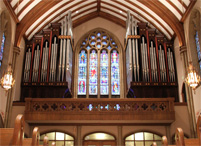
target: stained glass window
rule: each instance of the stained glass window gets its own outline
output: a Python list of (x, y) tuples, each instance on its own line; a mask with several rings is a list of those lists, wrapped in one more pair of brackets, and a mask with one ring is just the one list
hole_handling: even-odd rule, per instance
[(91, 50), (93, 51), (90, 53), (90, 66), (89, 73), (90, 71), (89, 80), (89, 95), (97, 95), (97, 66), (98, 68), (97, 63), (97, 54), (95, 50)]
[[(79, 96), (80, 95), (86, 95), (86, 98), (92, 98), (96, 97), (99, 98), (120, 97), (118, 96), (110, 96), (113, 95), (120, 95), (120, 84), (119, 61), (119, 54), (117, 50), (117, 42), (109, 35), (106, 32), (102, 31), (95, 31), (86, 36), (80, 44), (80, 48), (81, 52), (79, 54), (78, 80), (78, 98), (84, 96)], [(92, 110), (92, 105), (89, 105), (89, 110)], [(119, 106), (116, 107), (116, 109), (119, 110)], [(103, 108), (105, 107), (100, 107)]]
[(200, 69), (201, 69), (201, 53), (199, 41), (198, 31), (196, 31), (195, 39), (196, 43), (196, 47), (198, 56), (198, 60)]
[(5, 43), (5, 34), (3, 33), (1, 44), (0, 57), (0, 69), (1, 67), (3, 58), (3, 54)]
[(102, 50), (100, 64), (100, 94), (103, 95), (108, 95), (108, 55), (106, 51), (107, 50)]
[(85, 95), (86, 93), (86, 84), (87, 68), (87, 55), (85, 51), (86, 50), (82, 50), (79, 55), (79, 65), (78, 80), (78, 95)]
[(119, 70), (119, 55), (117, 51), (116, 50), (112, 50), (111, 57), (111, 87), (112, 95), (119, 95), (120, 93), (120, 85)]

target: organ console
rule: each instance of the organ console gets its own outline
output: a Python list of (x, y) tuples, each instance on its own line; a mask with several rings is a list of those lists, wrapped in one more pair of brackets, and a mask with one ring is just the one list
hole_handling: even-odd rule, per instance
[(68, 12), (68, 16), (65, 16), (64, 20), (62, 20), (62, 23), (52, 23), (50, 29), (45, 29), (39, 34), (35, 35), (31, 41), (27, 41), (26, 44), (24, 64), (24, 70), (22, 78), (21, 99), (23, 101), (25, 97), (44, 97), (42, 98), (49, 97), (55, 98), (60, 97), (71, 97), (71, 92), (70, 94), (71, 87), (73, 52), (73, 40), (72, 27), (71, 12)]
[(125, 40), (125, 46), (126, 62), (127, 86), (128, 92), (127, 97), (133, 98), (134, 97), (148, 98), (155, 97), (175, 97), (175, 101), (178, 101), (178, 92), (175, 63), (173, 43), (167, 40), (164, 36), (160, 34), (156, 34), (156, 29), (148, 28), (147, 23), (139, 22), (133, 18), (128, 10), (127, 16), (126, 29), (127, 30)]

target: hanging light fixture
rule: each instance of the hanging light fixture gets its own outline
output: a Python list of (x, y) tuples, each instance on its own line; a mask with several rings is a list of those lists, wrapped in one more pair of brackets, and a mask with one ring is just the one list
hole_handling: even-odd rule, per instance
[(191, 62), (189, 64), (188, 73), (186, 79), (187, 84), (191, 87), (192, 87), (192, 88), (194, 91), (199, 84), (200, 84), (200, 77), (193, 66)]
[(10, 88), (14, 85), (15, 81), (13, 77), (12, 72), (11, 65), (9, 65), (7, 73), (2, 76), (1, 80), (1, 84), (2, 88), (6, 90), (6, 91), (10, 89), (12, 89)]

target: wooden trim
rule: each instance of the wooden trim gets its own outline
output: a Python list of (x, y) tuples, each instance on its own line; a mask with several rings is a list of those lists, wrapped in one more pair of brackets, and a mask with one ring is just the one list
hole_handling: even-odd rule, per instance
[[(180, 23), (180, 22), (174, 14), (170, 11), (169, 10), (166, 6), (162, 5), (161, 4), (159, 1), (143, 1), (144, 6), (145, 5), (149, 8), (154, 12), (159, 15), (159, 17), (163, 18), (164, 21), (171, 27), (172, 27), (173, 30), (176, 34), (179, 40), (179, 45), (182, 46), (186, 44), (185, 39), (183, 24)], [(140, 0), (139, 2), (141, 2)]]
[(182, 16), (183, 15), (182, 12), (178, 9), (179, 8), (175, 6), (172, 1), (168, 0), (165, 2), (168, 2), (175, 10), (176, 8), (176, 11)]
[(14, 12), (23, 0), (18, 0), (18, 3), (17, 1), (16, 5), (13, 6), (13, 10)]
[(176, 102), (175, 101), (174, 106), (187, 106), (187, 103), (185, 102)]
[(22, 12), (35, 0), (32, 0), (30, 1), (18, 12), (17, 17), (19, 17)]
[(197, 1), (195, 0), (191, 0), (191, 3), (190, 4), (186, 10), (181, 20), (181, 22), (185, 23), (183, 22), (185, 21), (187, 17), (190, 13), (194, 6)]
[[(31, 30), (27, 36), (28, 38), (32, 32), (37, 28), (38, 28), (38, 26), (42, 23), (49, 17), (59, 10), (60, 9), (66, 5), (70, 4), (70, 3), (74, 1), (69, 1), (67, 2), (56, 9), (50, 13), (45, 17), (42, 19), (44, 20), (42, 20)], [(57, 17), (61, 15), (63, 13), (77, 4), (78, 3), (75, 4), (70, 7), (69, 7), (61, 12), (61, 13), (58, 14), (49, 21), (43, 25), (43, 27), (42, 27), (37, 31), (40, 32), (43, 28), (45, 26), (48, 24)], [(81, 3), (82, 3), (82, 1), (78, 2)], [(42, 13), (41, 17), (43, 15)], [(36, 20), (37, 22), (37, 19)]]
[(100, 11), (99, 14), (99, 16), (108, 20), (121, 26), (124, 28), (126, 27), (126, 22), (123, 20), (117, 17), (107, 13), (103, 12)]
[(107, 10), (117, 14), (118, 15), (123, 16), (121, 17), (128, 18), (122, 14), (115, 11), (106, 7), (102, 6), (100, 7), (103, 8)]
[[(19, 21), (15, 13), (12, 8), (12, 7), (9, 2), (10, 1), (4, 0), (3, 0), (4, 2), (4, 3), (9, 11), (11, 15), (15, 22), (15, 23), (19, 23)], [(15, 46), (15, 45), (14, 44), (14, 46)]]
[(97, 0), (97, 12), (100, 12), (101, 2), (101, 0)]
[(20, 102), (14, 101), (12, 105), (13, 106), (25, 106), (25, 102)]
[[(22, 38), (26, 31), (29, 27), (30, 26), (47, 11), (52, 7), (56, 5), (59, 1), (60, 1), (62, 0), (59, 0), (55, 1), (48, 1), (48, 4), (46, 1), (42, 1), (39, 3), (32, 9), (31, 10), (28, 14), (26, 14), (24, 18), (20, 21), (19, 25), (17, 25), (16, 32), (15, 41), (15, 45), (13, 46), (20, 46), (20, 43)], [(38, 11), (39, 10), (41, 11)]]
[(97, 17), (98, 15), (98, 13), (97, 12), (93, 12), (91, 13), (90, 13), (84, 16), (80, 17), (80, 18), (73, 21), (73, 26), (74, 28), (92, 19)]
[[(148, 15), (154, 19), (159, 25), (163, 27), (163, 29), (165, 29), (172, 39), (172, 34), (168, 31), (166, 27), (164, 27), (164, 25), (158, 20), (149, 13), (145, 12), (147, 11), (143, 9), (137, 5), (130, 1), (127, 1), (127, 2), (143, 11)], [(131, 7), (128, 7), (128, 6), (117, 1), (112, 0), (116, 3), (122, 5), (127, 8), (138, 14), (153, 25), (153, 26), (159, 30), (160, 30), (161, 33), (163, 33), (163, 31), (153, 23), (149, 21), (146, 17), (142, 15), (137, 11)], [(144, 0), (143, 2), (139, 1), (140, 3), (144, 4)], [(164, 18), (160, 16), (160, 15), (158, 16), (162, 18)], [(151, 9), (150, 9), (150, 10), (154, 11)], [(164, 35), (166, 36), (165, 33)]]
[(183, 1), (184, 0), (178, 0), (185, 9), (189, 8), (188, 7)]

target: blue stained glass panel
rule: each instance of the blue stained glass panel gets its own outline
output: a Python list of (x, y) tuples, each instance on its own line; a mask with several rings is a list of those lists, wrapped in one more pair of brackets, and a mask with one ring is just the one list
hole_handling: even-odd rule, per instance
[(108, 95), (109, 91), (108, 93), (108, 55), (106, 51), (107, 50), (102, 50), (100, 62), (100, 91), (101, 95)]
[(103, 45), (107, 45), (107, 44), (104, 40), (102, 43)]
[(113, 42), (112, 41), (112, 45), (115, 45), (117, 43)]
[(86, 50), (82, 50), (79, 55), (79, 65), (78, 80), (78, 95), (86, 95), (86, 85), (87, 69), (87, 55), (85, 51)]
[(3, 58), (3, 54), (5, 43), (5, 34), (3, 33), (1, 44), (0, 57), (0, 66), (1, 68)]
[(89, 95), (97, 95), (97, 75), (98, 77), (97, 72), (97, 54), (95, 50), (91, 50), (93, 51), (90, 53), (90, 66), (89, 73), (90, 71), (89, 80)]
[(111, 87), (112, 95), (119, 95), (120, 93), (120, 84), (119, 69), (119, 55), (117, 51), (115, 50), (113, 50), (111, 56)]
[[(199, 41), (198, 31), (196, 31), (195, 39), (196, 43), (196, 47), (198, 56), (199, 64), (201, 64), (200, 61), (201, 63), (201, 53)], [(201, 67), (200, 68), (201, 70)]]
[(100, 48), (102, 46), (99, 44), (98, 43), (97, 48)]
[(93, 41), (92, 40), (91, 45), (95, 45), (95, 42)]
[(101, 34), (99, 33), (97, 33), (98, 38)]
[(95, 36), (91, 36), (92, 39), (95, 39)]
[(106, 39), (107, 37), (108, 36), (103, 36), (103, 39)]
[(109, 51), (111, 48), (111, 46), (106, 47), (108, 48)]
[(91, 47), (89, 46), (87, 46), (88, 51)]

